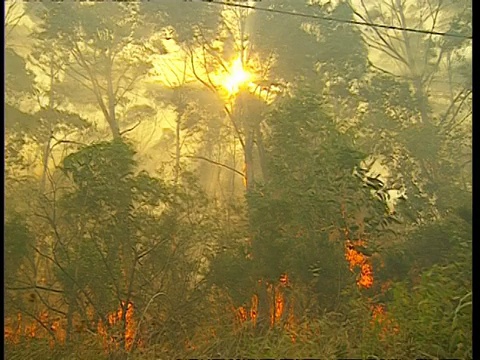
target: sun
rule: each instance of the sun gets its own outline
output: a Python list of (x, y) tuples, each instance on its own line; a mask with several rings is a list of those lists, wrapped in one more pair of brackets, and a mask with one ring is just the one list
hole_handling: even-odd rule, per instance
[(238, 57), (232, 64), (228, 74), (223, 83), (223, 85), (230, 95), (235, 95), (239, 92), (241, 85), (248, 83), (251, 78), (251, 74), (244, 70), (242, 63), (241, 57)]

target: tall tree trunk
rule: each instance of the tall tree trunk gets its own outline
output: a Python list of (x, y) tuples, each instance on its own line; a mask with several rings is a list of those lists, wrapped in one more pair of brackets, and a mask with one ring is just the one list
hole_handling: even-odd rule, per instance
[[(412, 79), (415, 92), (417, 98), (419, 102), (419, 107), (421, 119), (423, 124), (429, 123), (428, 109), (428, 105), (426, 101), (426, 97), (425, 92), (423, 86), (423, 73), (419, 73), (419, 69), (417, 67), (417, 63), (415, 59), (415, 55), (411, 46), (410, 40), (410, 36), (405, 30), (402, 34), (404, 42), (406, 56), (407, 58), (410, 75)], [(406, 28), (407, 26), (404, 10), (401, 0), (396, 0), (396, 5), (401, 24), (402, 27)]]
[(268, 176), (267, 161), (266, 152), (263, 141), (262, 134), (260, 130), (260, 126), (257, 126), (256, 130), (255, 131), (255, 137), (257, 148), (258, 153), (262, 176), (265, 183), (268, 182)]
[(121, 139), (121, 134), (119, 128), (118, 122), (116, 116), (116, 99), (115, 94), (113, 88), (113, 82), (112, 78), (113, 76), (113, 58), (109, 57), (107, 64), (107, 86), (108, 108), (108, 114), (107, 121), (109, 125), (114, 139)]
[(76, 266), (75, 273), (75, 282), (71, 284), (71, 286), (66, 290), (66, 294), (68, 298), (67, 323), (66, 334), (66, 341), (67, 345), (71, 340), (72, 338), (73, 326), (73, 317), (75, 313), (77, 296), (76, 293), (76, 282), (78, 279), (78, 266)]
[(179, 175), (180, 171), (180, 136), (181, 118), (181, 114), (178, 114), (178, 119), (176, 123), (176, 128), (175, 149), (175, 165), (174, 174), (175, 184), (179, 183), (178, 182)]
[(245, 173), (247, 193), (248, 192), (254, 189), (254, 164), (253, 155), (254, 133), (254, 129), (248, 129), (245, 134), (245, 148), (244, 152), (245, 162)]
[[(237, 159), (236, 156), (236, 139), (234, 131), (232, 135), (233, 139), (233, 161), (232, 168), (236, 168)], [(231, 177), (231, 195), (232, 199), (234, 198), (235, 194), (235, 186), (236, 174), (232, 172)]]
[[(48, 168), (48, 160), (50, 153), (50, 146), (53, 135), (53, 128), (50, 123), (48, 118), (47, 120), (49, 128), (49, 135), (46, 143), (44, 147), (43, 156), (43, 164), (41, 183), (41, 191), (45, 193), (46, 183), (46, 179)], [(52, 52), (50, 59), (50, 83), (49, 98), (48, 109), (52, 111), (54, 110), (54, 75), (55, 77), (54, 70), (54, 57)]]

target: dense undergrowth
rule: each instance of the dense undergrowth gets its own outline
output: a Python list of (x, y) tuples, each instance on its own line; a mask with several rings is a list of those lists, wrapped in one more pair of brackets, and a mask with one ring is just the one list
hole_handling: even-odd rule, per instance
[[(454, 263), (446, 265), (437, 265), (421, 274), (418, 284), (398, 283), (391, 289), (392, 295), (381, 314), (373, 317), (371, 300), (360, 295), (338, 310), (325, 313), (315, 318), (305, 318), (296, 320), (294, 325), (286, 329), (279, 326), (260, 331), (249, 321), (232, 328), (233, 317), (217, 312), (217, 317), (197, 326), (188, 344), (162, 342), (161, 338), (145, 343), (128, 355), (128, 359), (207, 358), (320, 358), (324, 359), (345, 358), (384, 358), (413, 359), (417, 358), (440, 359), (449, 358), (472, 359), (472, 295), (469, 284), (455, 281), (461, 267), (468, 264)], [(102, 340), (93, 334), (76, 338), (69, 346), (56, 345), (53, 350), (47, 341), (39, 339), (25, 339), (14, 345), (7, 343), (5, 349), (8, 359), (92, 359), (112, 359), (117, 357), (105, 352), (102, 346)]]
[[(202, 1), (12, 1), (6, 2), (5, 131), (5, 251), (4, 346), (7, 360), (253, 358), (472, 359), (472, 174), (471, 1), (444, 1), (332, 1), (266, 0), (252, 2), (269, 11), (250, 11), (229, 1), (223, 6)], [(392, 25), (396, 29), (353, 25), (359, 20)], [(316, 21), (331, 17), (343, 21)], [(408, 27), (423, 31), (400, 31)]]

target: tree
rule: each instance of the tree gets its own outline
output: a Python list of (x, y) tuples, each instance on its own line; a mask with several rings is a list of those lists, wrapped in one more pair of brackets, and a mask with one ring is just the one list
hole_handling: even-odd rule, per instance
[[(141, 24), (138, 5), (121, 3), (111, 4), (93, 4), (79, 3), (59, 4), (43, 4), (46, 8), (44, 12), (45, 19), (41, 31), (37, 33), (37, 38), (44, 43), (54, 43), (64, 51), (64, 71), (68, 79), (73, 80), (69, 88), (62, 88), (63, 91), (74, 91), (70, 101), (83, 103), (93, 100), (101, 111), (114, 139), (120, 138), (123, 133), (120, 126), (121, 121), (118, 114), (118, 107), (125, 108), (129, 102), (128, 95), (135, 87), (141, 78), (146, 75), (150, 65), (148, 55), (152, 53), (164, 51), (161, 42), (149, 43), (147, 41), (151, 34), (145, 31)], [(89, 92), (77, 92), (83, 88)]]
[[(428, 31), (443, 31), (457, 35), (465, 35), (464, 39), (430, 34), (412, 34), (406, 31), (388, 32), (382, 29), (374, 28), (363, 31), (363, 37), (370, 50), (370, 64), (379, 74), (376, 78), (380, 80), (380, 73), (391, 83), (395, 77), (399, 82), (404, 82), (402, 98), (409, 97), (403, 105), (410, 112), (408, 116), (397, 112), (393, 116), (400, 120), (401, 128), (397, 133), (402, 143), (415, 160), (428, 186), (434, 188), (443, 181), (445, 173), (465, 174), (464, 164), (468, 162), (469, 135), (470, 130), (467, 124), (471, 114), (469, 104), (471, 100), (471, 92), (467, 81), (454, 82), (452, 78), (461, 79), (462, 75), (452, 70), (452, 56), (458, 61), (457, 69), (464, 68), (469, 61), (463, 53), (471, 46), (468, 37), (471, 31), (470, 18), (471, 9), (469, 5), (456, 3), (453, 7), (444, 2), (428, 1), (413, 3), (397, 0), (367, 4), (361, 1), (354, 11), (360, 19), (370, 23), (378, 21), (400, 27), (418, 28)], [(457, 153), (462, 154), (462, 159), (457, 159), (457, 164), (462, 164), (453, 171), (447, 170), (452, 164), (444, 149), (451, 153), (452, 146), (462, 148)], [(464, 141), (459, 141), (460, 137), (452, 139), (451, 128), (463, 133)], [(449, 93), (445, 102), (432, 94), (440, 91)], [(384, 55), (382, 61), (376, 57), (380, 54)], [(376, 95), (372, 94), (367, 100), (375, 99)], [(441, 82), (446, 76), (449, 81)], [(368, 88), (374, 88), (371, 82)]]
[[(66, 333), (67, 343), (72, 343), (78, 335), (74, 329), (84, 327), (95, 333), (103, 334), (110, 349), (122, 353), (132, 350), (141, 337), (150, 344), (160, 341), (157, 335), (166, 336), (174, 348), (182, 340), (172, 335), (187, 326), (192, 332), (196, 321), (187, 310), (202, 305), (203, 291), (204, 253), (211, 238), (204, 236), (216, 228), (205, 197), (192, 176), (181, 173), (177, 183), (169, 184), (144, 172), (136, 173), (133, 149), (122, 141), (115, 140), (84, 147), (66, 157), (60, 169), (64, 176), (57, 173), (54, 192), (48, 195), (36, 210), (38, 237), (29, 247), (45, 261), (38, 270), (47, 275), (39, 292), (39, 302), (61, 315), (60, 322)], [(148, 307), (149, 301), (161, 293), (165, 294), (159, 304)], [(159, 322), (149, 315), (144, 319), (147, 310), (162, 314)], [(162, 329), (147, 338), (146, 329), (152, 331), (154, 323)], [(128, 316), (131, 306), (136, 315), (133, 319)], [(38, 289), (38, 283), (28, 284), (32, 289)], [(120, 315), (114, 322), (112, 315), (118, 311)], [(56, 292), (53, 297), (48, 295), (52, 288)], [(37, 241), (45, 237), (51, 241)], [(144, 321), (139, 324), (140, 315)]]
[[(309, 88), (304, 88), (289, 99), (283, 100), (277, 109), (271, 111), (266, 120), (269, 132), (265, 145), (270, 179), (247, 193), (250, 245), (240, 242), (218, 256), (212, 265), (212, 274), (218, 286), (225, 286), (240, 305), (248, 300), (248, 291), (255, 290), (259, 298), (258, 319), (269, 324), (269, 313), (276, 302), (269, 297), (268, 289), (286, 275), (293, 289), (302, 289), (303, 297), (297, 293), (296, 303), (302, 303), (309, 294), (317, 301), (306, 301), (304, 307), (297, 307), (295, 316), (302, 317), (306, 311), (315, 311), (316, 306), (332, 309), (336, 307), (341, 296), (341, 290), (351, 282), (344, 256), (345, 237), (340, 229), (344, 229), (350, 237), (366, 238), (374, 244), (378, 235), (377, 229), (368, 227), (364, 222), (364, 218), (371, 218), (370, 223), (380, 223), (384, 215), (384, 208), (373, 200), (368, 191), (359, 191), (357, 179), (351, 175), (353, 168), (365, 155), (355, 149), (351, 135), (343, 134), (336, 129), (335, 123), (325, 112), (322, 99), (312, 94)], [(292, 302), (294, 297), (291, 293), (287, 298)], [(228, 274), (220, 269), (230, 268)], [(260, 280), (263, 285), (255, 286)]]

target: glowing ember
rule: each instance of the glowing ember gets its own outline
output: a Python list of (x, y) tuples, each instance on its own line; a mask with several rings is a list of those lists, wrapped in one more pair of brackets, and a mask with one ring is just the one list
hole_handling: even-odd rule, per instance
[(252, 305), (251, 307), (250, 314), (254, 327), (256, 324), (258, 307), (258, 297), (255, 293), (252, 298)]
[(380, 326), (381, 331), (380, 333), (380, 337), (383, 341), (388, 335), (393, 335), (398, 334), (400, 330), (398, 325), (386, 312), (385, 307), (381, 304), (375, 304), (371, 306), (372, 316), (371, 324), (374, 326)]

